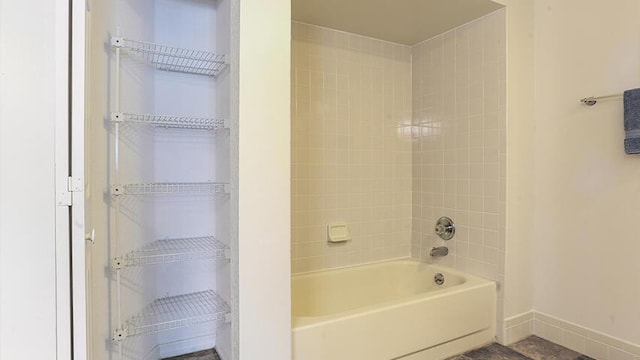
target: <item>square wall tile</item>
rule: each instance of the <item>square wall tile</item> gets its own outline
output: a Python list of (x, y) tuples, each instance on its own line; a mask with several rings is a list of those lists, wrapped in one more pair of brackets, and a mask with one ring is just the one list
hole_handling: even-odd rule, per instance
[[(413, 76), (412, 81), (413, 115), (412, 124), (430, 124), (414, 131), (413, 160), (413, 184), (421, 191), (421, 196), (414, 194), (412, 207), (426, 210), (414, 215), (412, 230), (420, 239), (432, 234), (433, 225), (440, 216), (450, 215), (459, 226), (455, 246), (451, 246), (451, 254), (457, 260), (453, 263), (456, 268), (492, 278), (504, 275), (504, 252), (502, 248), (504, 233), (500, 231), (503, 216), (505, 180), (501, 173), (506, 157), (501, 156), (501, 147), (505, 138), (506, 110), (503, 100), (505, 88), (503, 74), (506, 32), (504, 11), (498, 11), (412, 47)], [(422, 241), (421, 246), (431, 246)], [(426, 227), (417, 225), (426, 222)], [(423, 249), (420, 254), (429, 254)]]
[[(415, 197), (412, 192), (413, 146), (411, 127), (412, 115), (412, 68), (410, 47), (301, 23), (293, 23), (292, 36), (294, 85), (292, 89), (292, 153), (292, 213), (293, 243), (298, 244), (292, 254), (293, 272), (299, 273), (393, 258), (419, 255), (419, 240), (412, 238), (412, 207)], [(328, 244), (326, 236), (326, 227), (328, 222), (347, 222), (353, 240), (343, 244)]]

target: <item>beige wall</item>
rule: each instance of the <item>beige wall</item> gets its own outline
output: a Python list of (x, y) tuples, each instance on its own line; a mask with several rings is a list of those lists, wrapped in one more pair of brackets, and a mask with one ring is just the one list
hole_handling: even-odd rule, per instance
[[(551, 1), (509, 0), (498, 0), (506, 6), (507, 34), (506, 217), (504, 254), (505, 260), (504, 278), (497, 277), (505, 295), (498, 308), (503, 308), (505, 317), (513, 319), (534, 309), (558, 319), (632, 343), (639, 343), (638, 310), (640, 295), (637, 285), (639, 244), (637, 231), (632, 228), (638, 209), (636, 196), (638, 167), (634, 156), (624, 155), (621, 101), (603, 102), (592, 108), (583, 107), (577, 102), (580, 97), (613, 93), (637, 86), (640, 74), (640, 44), (637, 40), (639, 5), (636, 1), (616, 0), (614, 6), (595, 1)], [(554, 332), (552, 327), (539, 327), (539, 317), (524, 316), (527, 322), (497, 334), (500, 339), (508, 342), (534, 331), (571, 336), (567, 331)], [(605, 350), (606, 356), (594, 351), (585, 335), (577, 347), (605, 358), (616, 358), (612, 349)], [(611, 233), (608, 224), (624, 224)]]
[[(532, 257), (531, 250), (533, 239), (533, 185), (535, 178), (532, 159), (534, 131), (533, 101), (534, 97), (534, 54), (533, 33), (534, 19), (532, 0), (496, 0), (506, 6), (507, 18), (507, 141), (506, 211), (505, 278), (499, 283), (505, 295), (502, 303), (498, 303), (498, 309), (503, 309), (505, 319), (531, 311), (533, 307)], [(497, 334), (500, 340), (508, 343), (530, 334), (531, 321), (519, 324), (506, 323), (505, 331)]]
[(585, 96), (614, 94), (640, 85), (640, 2), (633, 0), (615, 0), (604, 2), (596, 0), (540, 0), (535, 2), (536, 129), (535, 148), (536, 181), (535, 192), (535, 228), (532, 257), (534, 265), (535, 310), (629, 342), (640, 344), (640, 233), (637, 225), (640, 214), (640, 156), (624, 154), (623, 109), (621, 100), (600, 102), (594, 107), (583, 106), (577, 101)]
[[(412, 256), (498, 281), (504, 277), (505, 240), (504, 224), (505, 214), (506, 108), (505, 91), (506, 81), (505, 10), (500, 10), (491, 14), (419, 44), (413, 48), (413, 114), (414, 132), (413, 153), (413, 191)], [(444, 241), (434, 234), (435, 223), (440, 216), (450, 216), (456, 224), (456, 235), (451, 241)], [(448, 257), (432, 258), (428, 252), (435, 246), (446, 246), (451, 250)], [(498, 311), (498, 324), (502, 323), (502, 311)]]
[[(411, 192), (411, 149), (410, 134), (411, 112), (411, 61), (410, 47), (301, 23), (293, 23), (292, 98), (292, 203), (293, 225), (292, 248), (293, 272), (303, 272), (407, 256), (410, 251)], [(353, 239), (345, 243), (331, 244), (327, 242), (327, 223), (347, 222)]]
[(239, 86), (238, 90), (239, 108), (239, 125), (238, 214), (239, 218), (238, 245), (238, 300), (239, 316), (237, 328), (241, 348), (237, 349), (240, 360), (267, 359), (279, 359), (286, 360), (291, 358), (290, 253), (290, 93), (290, 52), (291, 30), (290, 0), (265, 1), (261, 0), (243, 0), (233, 12), (239, 11), (239, 37), (232, 40), (239, 41)]
[(637, 286), (639, 269), (637, 231), (624, 224), (612, 235), (607, 229), (609, 223), (633, 224), (638, 210), (636, 195), (637, 184), (632, 180), (638, 173), (635, 157), (623, 154), (622, 101), (602, 102), (590, 109), (577, 103), (582, 96), (614, 94), (637, 86), (639, 78), (640, 46), (637, 40), (640, 5), (635, 1), (618, 1), (603, 3), (599, 1), (564, 1), (552, 0), (534, 1), (500, 0), (507, 8), (508, 43), (507, 80), (507, 219), (505, 297), (506, 330), (502, 337), (506, 343), (534, 333), (599, 359), (637, 359), (640, 352), (638, 318), (639, 290)]

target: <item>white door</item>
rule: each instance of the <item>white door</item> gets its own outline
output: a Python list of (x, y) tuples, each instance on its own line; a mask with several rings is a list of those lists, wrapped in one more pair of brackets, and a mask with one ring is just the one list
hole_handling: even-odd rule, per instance
[[(83, 144), (84, 30), (70, 39), (70, 26), (83, 29), (84, 1), (56, 0), (38, 0), (28, 1), (0, 0), (0, 359), (70, 359), (75, 350), (75, 359), (85, 359), (84, 290), (84, 245), (82, 180), (83, 162)], [(70, 64), (70, 43), (73, 42), (73, 68)]]

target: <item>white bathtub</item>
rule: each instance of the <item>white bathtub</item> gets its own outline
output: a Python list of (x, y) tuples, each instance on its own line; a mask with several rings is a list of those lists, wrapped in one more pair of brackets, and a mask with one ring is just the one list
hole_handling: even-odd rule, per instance
[[(493, 341), (495, 332), (496, 290), (493, 282), (451, 270), (411, 260), (398, 260), (373, 264), (292, 276), (292, 322), (293, 360), (388, 360), (392, 359), (413, 360), (432, 360), (441, 359)], [(435, 285), (434, 276), (437, 272), (445, 275), (445, 284)]]

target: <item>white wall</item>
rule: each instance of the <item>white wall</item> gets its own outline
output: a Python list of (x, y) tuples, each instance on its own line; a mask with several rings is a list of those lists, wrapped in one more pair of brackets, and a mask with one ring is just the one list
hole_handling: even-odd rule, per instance
[(586, 107), (578, 103), (579, 98), (617, 93), (640, 86), (640, 2), (633, 0), (615, 0), (604, 2), (596, 0), (540, 0), (535, 2), (536, 131), (535, 146), (536, 185), (535, 190), (535, 227), (532, 258), (534, 267), (535, 310), (632, 343), (640, 344), (640, 231), (637, 225), (640, 214), (640, 156), (624, 154), (623, 109), (621, 100), (598, 103), (595, 107)]
[(66, 33), (56, 32), (56, 2), (43, 0), (27, 2), (0, 0), (0, 359), (54, 359), (56, 352), (56, 304), (55, 169), (54, 163), (56, 111), (65, 106), (56, 102), (56, 97), (67, 90), (65, 82), (56, 83), (56, 41), (59, 36), (66, 37)]
[(239, 235), (239, 341), (240, 345), (239, 354), (241, 360), (266, 359), (288, 360), (291, 356), (290, 277), (290, 53), (291, 30), (290, 0), (243, 0), (240, 5), (239, 92)]

